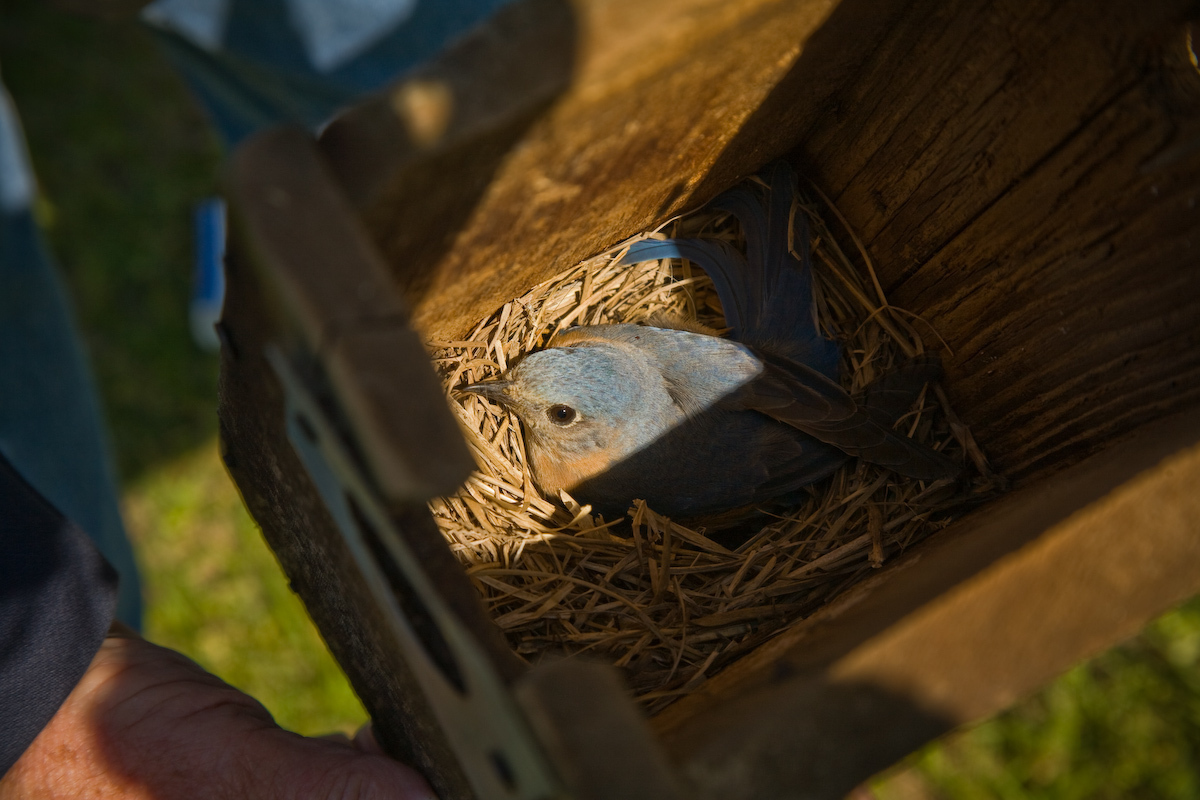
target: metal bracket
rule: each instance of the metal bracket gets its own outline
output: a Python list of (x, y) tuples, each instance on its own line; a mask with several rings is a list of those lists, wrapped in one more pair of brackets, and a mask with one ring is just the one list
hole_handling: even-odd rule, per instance
[(558, 775), (543, 752), (512, 695), (472, 635), (441, 599), (316, 400), (305, 388), (281, 350), (269, 345), (264, 352), (284, 390), (287, 437), (321, 496), (375, 600), (387, 620), (450, 743), (458, 754), (463, 770), (480, 800), (549, 800), (568, 796)]

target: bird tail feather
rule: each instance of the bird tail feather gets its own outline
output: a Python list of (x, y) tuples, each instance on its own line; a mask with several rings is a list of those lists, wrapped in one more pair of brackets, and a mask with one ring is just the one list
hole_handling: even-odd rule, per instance
[(633, 244), (621, 263), (629, 264), (660, 258), (685, 258), (699, 265), (712, 279), (734, 339), (780, 352), (797, 362), (807, 364), (829, 378), (836, 377), (839, 352), (837, 344), (821, 335), (817, 327), (813, 299), (810, 239), (807, 215), (796, 213), (794, 237), (799, 260), (793, 254), (792, 208), (797, 193), (794, 170), (784, 162), (777, 162), (769, 168), (769, 185), (765, 206), (760, 192), (745, 184), (719, 195), (710, 206), (730, 213), (740, 222), (746, 241), (746, 257), (722, 241), (698, 239), (646, 240)]

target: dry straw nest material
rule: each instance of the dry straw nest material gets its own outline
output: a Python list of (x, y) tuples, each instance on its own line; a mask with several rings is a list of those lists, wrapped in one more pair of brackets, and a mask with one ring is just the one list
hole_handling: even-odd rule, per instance
[[(533, 661), (548, 655), (580, 655), (607, 660), (623, 670), (634, 693), (653, 714), (794, 621), (800, 619), (997, 488), (998, 482), (939, 387), (930, 387), (899, 424), (906, 434), (967, 464), (964, 479), (927, 485), (855, 460), (810, 488), (803, 504), (765, 518), (762, 528), (739, 543), (723, 543), (661, 517), (639, 500), (624, 520), (602, 520), (568, 495), (544, 499), (531, 480), (518, 419), (479, 395), (453, 393), (453, 405), (474, 451), (479, 468), (458, 494), (433, 501), (431, 511), (515, 652)], [(625, 266), (618, 264), (630, 241), (540, 284), (480, 322), (465, 341), (433, 343), (435, 362), (449, 389), (499, 376), (521, 355), (545, 346), (556, 332), (578, 325), (645, 321), (660, 315), (696, 321), (721, 331), (725, 326), (715, 291), (705, 273), (682, 260), (668, 260)], [(826, 335), (841, 342), (843, 385), (854, 394), (895, 365), (926, 351), (930, 326), (887, 303), (864, 249), (829, 202), (815, 190), (795, 203), (792, 212), (809, 215), (818, 321)], [(701, 211), (671, 221), (659, 231), (638, 236), (723, 238), (740, 248), (743, 243), (737, 221), (723, 213)], [(852, 251), (837, 242), (823, 216), (836, 220)]]

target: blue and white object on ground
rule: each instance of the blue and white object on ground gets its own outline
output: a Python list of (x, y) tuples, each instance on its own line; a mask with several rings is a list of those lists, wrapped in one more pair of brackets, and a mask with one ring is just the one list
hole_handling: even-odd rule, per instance
[(337, 112), (428, 61), (512, 0), (157, 0), (144, 9), (141, 19), (153, 29), (174, 65), (198, 97), (230, 148), (258, 129), (285, 122), (297, 123), (318, 132)]
[(220, 343), (215, 327), (220, 318), (225, 290), (224, 262), (226, 239), (226, 206), (222, 198), (206, 198), (195, 210), (195, 254), (193, 289), (190, 305), (190, 322), (193, 339), (200, 348), (208, 352), (215, 352), (219, 349)]

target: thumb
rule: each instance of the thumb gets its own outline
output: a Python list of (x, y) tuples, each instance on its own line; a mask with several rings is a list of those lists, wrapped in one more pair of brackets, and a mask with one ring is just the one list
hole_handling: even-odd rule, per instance
[(11, 769), (0, 780), (0, 798), (40, 798), (55, 800), (87, 796), (118, 800), (216, 800), (229, 797), (304, 800), (433, 800), (433, 791), (415, 771), (380, 754), (362, 752), (349, 744), (306, 738), (279, 728), (261, 704), (206, 672), (185, 657), (135, 637), (117, 636), (105, 640), (84, 676), (57, 713)]
[(252, 785), (246, 787), (246, 796), (300, 800), (436, 800), (436, 796), (425, 780), (414, 770), (380, 754), (366, 753), (347, 743), (307, 738), (274, 727), (260, 729), (243, 740), (243, 758), (260, 768), (242, 771)]

